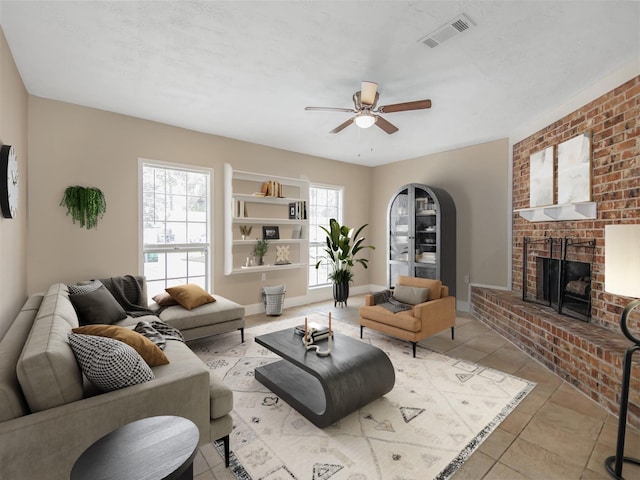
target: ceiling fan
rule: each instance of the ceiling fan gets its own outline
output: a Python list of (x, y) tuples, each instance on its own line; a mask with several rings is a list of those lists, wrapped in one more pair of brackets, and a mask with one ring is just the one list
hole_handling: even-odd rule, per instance
[(389, 113), (423, 109), (427, 109), (431, 107), (431, 99), (400, 103), (377, 107), (379, 96), (377, 89), (377, 83), (367, 81), (363, 81), (361, 85), (361, 90), (354, 93), (353, 96), (354, 108), (312, 107), (311, 106), (305, 107), (305, 110), (312, 111), (334, 111), (352, 113), (357, 114), (341, 124), (329, 133), (338, 133), (351, 124), (354, 123), (362, 128), (368, 128), (375, 124), (387, 133), (392, 135), (399, 129), (378, 114), (383, 113)]

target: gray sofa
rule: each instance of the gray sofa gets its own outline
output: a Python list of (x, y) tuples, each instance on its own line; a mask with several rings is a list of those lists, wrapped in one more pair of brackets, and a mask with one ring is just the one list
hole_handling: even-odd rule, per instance
[[(138, 419), (159, 415), (174, 415), (191, 419), (200, 431), (200, 445), (222, 438), (228, 450), (228, 436), (232, 428), (231, 412), (233, 404), (232, 391), (217, 378), (183, 342), (172, 340), (167, 342), (164, 352), (171, 363), (152, 368), (155, 380), (104, 393), (99, 392), (83, 375), (68, 341), (68, 333), (78, 325), (78, 317), (70, 300), (66, 284), (55, 284), (45, 293), (30, 296), (0, 343), (0, 479), (67, 479), (75, 461), (93, 442), (117, 428)], [(181, 307), (170, 307), (160, 314), (164, 319), (183, 331), (187, 338), (195, 338), (232, 329), (243, 329), (244, 323), (242, 306), (228, 304), (219, 300), (208, 307), (209, 321), (204, 321), (203, 310), (197, 308), (189, 312)], [(119, 324), (133, 325), (142, 320), (157, 319), (153, 317), (127, 318)], [(218, 323), (212, 308), (221, 309)], [(241, 318), (229, 319), (239, 313)]]

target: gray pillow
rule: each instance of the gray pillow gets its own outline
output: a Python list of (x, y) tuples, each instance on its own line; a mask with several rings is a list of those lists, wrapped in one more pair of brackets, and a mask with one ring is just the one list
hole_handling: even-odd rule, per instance
[(97, 290), (101, 286), (103, 285), (101, 281), (97, 280), (93, 280), (85, 283), (74, 285), (67, 285), (69, 294), (76, 294), (89, 293)]
[(149, 381), (155, 378), (151, 369), (139, 354), (130, 346), (120, 341), (106, 337), (69, 333), (68, 337), (70, 345), (83, 373), (93, 384), (103, 391), (111, 391)]
[(69, 298), (77, 313), (80, 326), (92, 324), (112, 324), (127, 317), (126, 313), (122, 307), (104, 285), (100, 285), (95, 291), (78, 294), (70, 294)]
[(286, 285), (278, 285), (276, 286), (267, 286), (263, 287), (264, 293), (267, 294), (280, 294), (285, 293), (286, 289)]
[(393, 298), (403, 303), (414, 305), (426, 302), (428, 298), (429, 294), (429, 288), (425, 288), (415, 287), (403, 285), (396, 285), (395, 290), (394, 288)]

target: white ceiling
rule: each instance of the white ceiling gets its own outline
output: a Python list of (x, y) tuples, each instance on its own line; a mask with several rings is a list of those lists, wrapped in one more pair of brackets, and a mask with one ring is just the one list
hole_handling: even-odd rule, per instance
[[(510, 136), (519, 125), (543, 114), (627, 64), (640, 64), (640, 2), (634, 1), (270, 1), (0, 1), (0, 22), (29, 94), (111, 111), (204, 132), (342, 161), (372, 166)], [(352, 107), (351, 98), (363, 79), (379, 83), (380, 105), (430, 98), (434, 106), (429, 110), (390, 113), (384, 116), (401, 130), (390, 136), (375, 126), (365, 131), (353, 125), (338, 134), (327, 133), (349, 117), (349, 113), (304, 111), (305, 106)], [(432, 49), (417, 41), (464, 12), (477, 26)]]

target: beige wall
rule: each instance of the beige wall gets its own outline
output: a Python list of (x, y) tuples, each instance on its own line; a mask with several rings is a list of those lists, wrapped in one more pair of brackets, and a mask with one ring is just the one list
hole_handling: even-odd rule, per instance
[(27, 93), (15, 64), (4, 35), (0, 29), (0, 143), (14, 146), (18, 159), (20, 194), (17, 218), (11, 219), (0, 218), (0, 338), (4, 335), (26, 298), (26, 254), (27, 220), (26, 208), (27, 202)]
[(468, 302), (468, 286), (463, 279), (468, 274), (470, 282), (507, 287), (510, 217), (508, 209), (509, 201), (508, 139), (504, 139), (385, 165), (374, 168), (371, 207), (370, 231), (372, 242), (378, 247), (372, 256), (371, 283), (378, 285), (386, 285), (386, 213), (391, 196), (403, 185), (411, 183), (420, 183), (445, 189), (453, 198), (457, 212), (457, 300)]
[[(314, 182), (344, 185), (346, 209), (344, 219), (346, 223), (355, 225), (367, 222), (370, 214), (369, 203), (372, 170), (368, 168), (294, 153), (186, 130), (152, 122), (32, 96), (29, 100), (30, 193), (29, 197), (28, 290), (32, 292), (44, 289), (53, 282), (73, 282), (83, 279), (137, 272), (139, 267), (138, 212), (138, 159), (143, 158), (213, 168), (213, 291), (244, 304), (252, 304), (261, 302), (259, 294), (262, 285), (287, 283), (287, 296), (298, 297), (306, 294), (306, 270), (290, 270), (267, 274), (267, 282), (261, 282), (259, 273), (223, 276), (223, 163), (228, 162), (236, 169), (297, 178), (303, 176)], [(74, 224), (59, 204), (65, 187), (76, 185), (99, 187), (104, 192), (107, 202), (107, 212), (96, 230), (87, 231)], [(358, 271), (355, 278), (355, 285), (369, 284), (368, 271)]]

